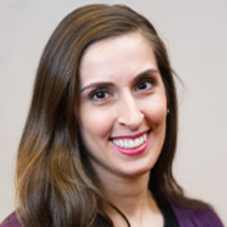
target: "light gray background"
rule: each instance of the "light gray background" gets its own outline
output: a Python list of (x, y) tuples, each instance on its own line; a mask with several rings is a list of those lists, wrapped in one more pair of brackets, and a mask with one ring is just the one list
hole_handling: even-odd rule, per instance
[[(178, 180), (189, 195), (206, 201), (212, 204), (223, 221), (227, 226), (227, 179), (226, 175), (227, 153), (227, 56), (227, 0), (149, 0), (110, 1), (106, 0), (98, 2), (109, 3), (126, 3), (150, 19), (157, 29), (168, 47), (173, 67), (185, 83), (185, 88), (179, 85), (180, 111), (179, 146), (174, 170)], [(52, 32), (62, 18), (76, 7), (89, 3), (94, 3), (98, 1), (61, 0), (0, 0), (0, 185), (0, 223), (14, 208), (14, 180), (15, 162), (18, 143), (22, 132), (29, 106), (35, 73), (43, 48)]]

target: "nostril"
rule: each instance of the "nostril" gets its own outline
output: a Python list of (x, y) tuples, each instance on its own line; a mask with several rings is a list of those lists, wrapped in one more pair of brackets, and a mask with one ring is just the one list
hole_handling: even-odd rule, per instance
[(144, 118), (144, 114), (141, 112), (137, 112), (137, 111), (133, 113), (126, 113), (126, 112), (122, 114), (118, 117), (118, 121), (120, 125), (129, 127), (129, 128), (133, 129), (137, 129), (142, 123)]

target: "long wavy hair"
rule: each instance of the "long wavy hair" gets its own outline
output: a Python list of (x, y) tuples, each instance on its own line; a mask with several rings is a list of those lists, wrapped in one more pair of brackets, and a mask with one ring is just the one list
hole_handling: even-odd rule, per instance
[(74, 107), (79, 108), (79, 70), (81, 57), (88, 46), (98, 41), (135, 32), (139, 32), (148, 39), (153, 49), (166, 91), (168, 106), (170, 112), (167, 117), (166, 134), (164, 143), (160, 157), (150, 173), (149, 190), (159, 190), (183, 202), (184, 198), (182, 190), (173, 177), (172, 166), (176, 148), (177, 136), (177, 100), (173, 74), (165, 46), (151, 23), (141, 15), (126, 6), (96, 4), (82, 7), (75, 10), (63, 19), (51, 36), (43, 52), (37, 72), (33, 95), (29, 113), (19, 147), (17, 162), (17, 213), (23, 225), (31, 227), (63, 227), (113, 226), (113, 223), (104, 210), (104, 206), (108, 205), (114, 208), (125, 220), (129, 224), (123, 213), (117, 208), (117, 204), (111, 204), (100, 191), (86, 154), (86, 150), (83, 144)]

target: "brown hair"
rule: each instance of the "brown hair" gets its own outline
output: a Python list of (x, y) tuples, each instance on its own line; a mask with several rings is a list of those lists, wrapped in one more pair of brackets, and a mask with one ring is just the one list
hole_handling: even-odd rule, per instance
[[(79, 106), (78, 96), (79, 84), (78, 70), (81, 58), (86, 48), (93, 43), (111, 37), (118, 36), (132, 32), (141, 32), (150, 42), (153, 48), (160, 72), (165, 86), (170, 112), (167, 117), (167, 126), (165, 142), (159, 159), (151, 172), (149, 187), (151, 191), (155, 188), (177, 198), (183, 198), (182, 190), (175, 181), (172, 172), (172, 165), (176, 149), (177, 133), (177, 102), (176, 93), (172, 71), (164, 44), (153, 27), (148, 20), (128, 7), (120, 5), (106, 5), (98, 4), (81, 7), (72, 12), (61, 22), (52, 35), (44, 50), (37, 72), (33, 96), (29, 113), (23, 135), (20, 143), (17, 161), (17, 178), (18, 214), (22, 216), (21, 220), (26, 226), (35, 227), (62, 227), (113, 226), (112, 222), (104, 211), (103, 204), (108, 204), (117, 209), (104, 198), (95, 182), (80, 135), (80, 130), (74, 112), (76, 102)], [(127, 220), (122, 213), (118, 210), (120, 214)]]

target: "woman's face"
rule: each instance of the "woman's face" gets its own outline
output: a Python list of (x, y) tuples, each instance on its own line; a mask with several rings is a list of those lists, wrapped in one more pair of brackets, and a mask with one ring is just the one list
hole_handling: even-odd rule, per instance
[(80, 128), (84, 143), (88, 151), (88, 157), (94, 169), (100, 177), (108, 174), (124, 177), (134, 177), (149, 171), (153, 167), (157, 160), (161, 151), (165, 136), (167, 108), (167, 102), (164, 85), (160, 74), (152, 48), (148, 41), (139, 33), (131, 33), (118, 37), (110, 38), (96, 43), (90, 46), (85, 52), (82, 58), (79, 72), (80, 78), (80, 87), (81, 91), (79, 117)]

